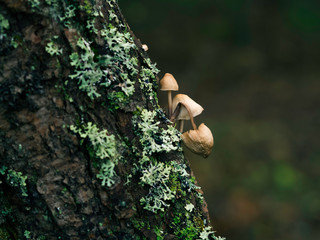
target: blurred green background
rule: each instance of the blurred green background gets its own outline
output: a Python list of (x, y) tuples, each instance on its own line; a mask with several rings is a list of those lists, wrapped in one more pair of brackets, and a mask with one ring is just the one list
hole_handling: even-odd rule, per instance
[[(320, 240), (320, 137), (320, 0), (274, 0), (249, 1), (237, 0), (118, 0), (123, 13), (136, 36), (149, 46), (149, 54), (152, 60), (158, 63), (161, 78), (166, 72), (172, 73), (180, 84), (180, 93), (187, 94), (203, 106), (206, 110), (195, 119), (198, 125), (203, 122), (212, 129), (215, 139), (215, 146), (212, 154), (207, 160), (186, 151), (197, 179), (205, 193), (214, 227), (217, 232), (228, 239), (247, 240), (290, 240)], [(162, 106), (165, 106), (166, 95), (160, 92), (159, 96)]]

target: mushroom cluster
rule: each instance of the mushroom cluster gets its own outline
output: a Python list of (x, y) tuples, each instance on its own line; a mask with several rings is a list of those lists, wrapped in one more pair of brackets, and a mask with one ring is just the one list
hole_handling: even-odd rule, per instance
[(214, 143), (213, 135), (208, 127), (202, 122), (198, 128), (194, 121), (194, 117), (198, 116), (204, 109), (197, 103), (188, 96), (184, 94), (178, 94), (172, 99), (172, 91), (178, 91), (179, 89), (177, 82), (172, 74), (166, 73), (160, 81), (160, 91), (167, 91), (168, 95), (168, 116), (173, 123), (178, 119), (180, 123), (180, 132), (183, 132), (184, 124), (184, 120), (190, 120), (193, 127), (193, 130), (186, 131), (181, 135), (182, 139), (185, 144), (191, 151), (204, 157), (204, 158), (208, 157), (212, 150)]

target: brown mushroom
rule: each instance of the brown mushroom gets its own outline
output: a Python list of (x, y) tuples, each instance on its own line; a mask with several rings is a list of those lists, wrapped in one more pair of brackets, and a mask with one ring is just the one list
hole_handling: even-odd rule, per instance
[(179, 89), (179, 87), (176, 80), (175, 79), (172, 74), (168, 73), (166, 73), (162, 79), (160, 81), (160, 90), (163, 91), (167, 91), (168, 93), (168, 114), (169, 118), (171, 118), (172, 110), (172, 91), (178, 91)]
[(197, 154), (201, 155), (205, 158), (207, 158), (211, 152), (214, 144), (214, 141), (213, 136), (210, 129), (203, 123), (201, 124), (200, 124), (199, 128), (195, 130), (190, 130), (182, 134), (181, 137), (186, 146), (193, 152)]
[(171, 121), (175, 121), (176, 117), (177, 117), (184, 107), (187, 112), (188, 112), (191, 123), (192, 123), (193, 129), (186, 132), (181, 135), (183, 141), (188, 148), (193, 152), (197, 154), (201, 155), (205, 158), (208, 157), (212, 150), (214, 143), (213, 135), (212, 134), (210, 130), (204, 123), (200, 124), (199, 129), (194, 122), (193, 115), (188, 105), (182, 102), (179, 102), (172, 116)]
[[(189, 120), (192, 118), (190, 117), (192, 114), (192, 117), (198, 116), (204, 109), (197, 103), (188, 96), (184, 94), (178, 94), (174, 97), (173, 102), (173, 106), (172, 104), (173, 109), (177, 109), (176, 108), (180, 102), (182, 105), (178, 115), (175, 118), (178, 120), (180, 120), (180, 132), (183, 132), (184, 122), (184, 120)], [(187, 108), (188, 106), (189, 110)]]

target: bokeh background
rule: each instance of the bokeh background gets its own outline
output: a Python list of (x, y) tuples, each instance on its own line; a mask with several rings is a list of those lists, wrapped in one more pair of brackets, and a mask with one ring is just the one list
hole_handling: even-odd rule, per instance
[[(320, 238), (320, 137), (320, 0), (261, 0), (257, 1), (245, 0), (118, 0), (124, 15), (136, 36), (149, 46), (149, 54), (152, 60), (158, 63), (161, 78), (166, 72), (172, 73), (179, 82), (180, 92), (187, 94), (203, 106), (206, 110), (194, 120), (199, 124), (203, 122), (212, 129), (215, 139), (214, 151), (207, 160), (186, 151), (197, 179), (205, 193), (214, 227), (217, 232), (228, 239), (247, 240), (315, 240)], [(160, 92), (159, 96), (161, 104), (165, 105), (166, 95)]]

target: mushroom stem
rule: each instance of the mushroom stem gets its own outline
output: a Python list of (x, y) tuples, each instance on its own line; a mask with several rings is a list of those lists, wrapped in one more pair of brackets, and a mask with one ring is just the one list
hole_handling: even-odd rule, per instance
[(194, 118), (189, 107), (185, 104), (181, 102), (179, 103), (182, 104), (187, 110), (189, 114), (190, 120), (192, 124), (194, 130), (197, 130), (197, 127), (194, 121)]
[(180, 127), (179, 131), (182, 133), (183, 132), (184, 124), (184, 120), (182, 120), (184, 119), (180, 120)]
[[(179, 114), (181, 109), (181, 105), (187, 109), (190, 119), (191, 122), (194, 130), (197, 130), (197, 127), (194, 121), (194, 119), (191, 112), (190, 108), (185, 104), (181, 102), (180, 101), (176, 108), (171, 118), (169, 119), (173, 122), (175, 122), (176, 118)], [(180, 132), (182, 132), (183, 128), (183, 119), (180, 123)], [(182, 129), (181, 127), (182, 124)]]
[(169, 120), (171, 118), (172, 112), (172, 92), (170, 91), (168, 91), (168, 114)]
[(176, 119), (180, 112), (181, 106), (181, 104), (178, 104), (172, 114), (170, 120), (171, 122), (175, 123)]

